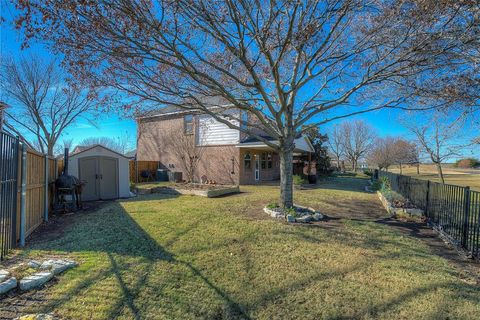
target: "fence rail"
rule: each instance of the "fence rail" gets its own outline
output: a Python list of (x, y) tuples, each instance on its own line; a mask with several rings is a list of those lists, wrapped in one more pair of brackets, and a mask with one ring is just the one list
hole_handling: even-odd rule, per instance
[(387, 177), (393, 190), (401, 194), (407, 198), (416, 206), (424, 210), (425, 214), (429, 221), (440, 231), (444, 234), (455, 244), (462, 247), (470, 253), (474, 257), (479, 258), (480, 254), (480, 243), (479, 239), (480, 229), (480, 192), (473, 191), (468, 187), (464, 187), (423, 180), (384, 171), (379, 171), (379, 177)]

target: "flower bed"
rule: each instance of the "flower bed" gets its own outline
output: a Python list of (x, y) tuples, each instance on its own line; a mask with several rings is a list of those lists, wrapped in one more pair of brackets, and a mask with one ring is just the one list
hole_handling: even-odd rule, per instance
[(393, 191), (389, 190), (387, 191), (384, 190), (380, 191), (376, 191), (382, 203), (387, 211), (392, 217), (397, 218), (422, 218), (424, 215), (424, 211), (420, 209), (415, 207), (408, 199), (406, 199), (397, 193)]
[(289, 222), (306, 223), (313, 221), (319, 221), (324, 219), (324, 215), (317, 211), (312, 208), (295, 205), (291, 208), (286, 209), (281, 207), (277, 204), (268, 204), (263, 210), (272, 217), (278, 219), (285, 219)]
[(236, 193), (240, 192), (239, 186), (219, 185), (200, 184), (194, 183), (177, 183), (164, 186), (155, 186), (148, 188), (138, 188), (137, 191), (140, 194), (158, 193), (165, 194), (171, 194), (194, 195), (208, 197), (217, 197), (228, 194)]

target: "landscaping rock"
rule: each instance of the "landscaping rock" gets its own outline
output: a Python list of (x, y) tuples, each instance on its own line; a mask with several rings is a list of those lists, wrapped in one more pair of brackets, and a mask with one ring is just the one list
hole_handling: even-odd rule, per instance
[(0, 294), (2, 294), (6, 293), (11, 290), (17, 287), (17, 279), (13, 277), (9, 279), (0, 283)]
[(313, 220), (312, 215), (307, 215), (297, 218), (296, 219), (297, 222), (303, 223), (307, 223)]
[(55, 275), (57, 275), (70, 268), (74, 268), (77, 264), (73, 261), (64, 259), (66, 260), (48, 260), (42, 263), (40, 267), (43, 270), (48, 270), (52, 271)]
[(287, 222), (291, 223), (296, 221), (294, 216), (290, 215), (287, 215)]
[(316, 213), (312, 216), (313, 220), (318, 221), (322, 220), (323, 219), (323, 215), (322, 214), (317, 212), (318, 213)]
[(27, 267), (34, 268), (35, 268), (35, 269), (40, 267), (41, 265), (41, 263), (40, 262), (35, 260), (30, 260), (32, 261), (29, 261), (27, 265), (29, 266)]
[(39, 272), (34, 274), (30, 276), (28, 276), (20, 280), (20, 289), (25, 291), (28, 290), (38, 287), (44, 284), (53, 278), (53, 272), (45, 271), (41, 272)]
[(1, 269), (0, 272), (0, 283), (6, 280), (8, 277), (10, 273), (6, 270)]

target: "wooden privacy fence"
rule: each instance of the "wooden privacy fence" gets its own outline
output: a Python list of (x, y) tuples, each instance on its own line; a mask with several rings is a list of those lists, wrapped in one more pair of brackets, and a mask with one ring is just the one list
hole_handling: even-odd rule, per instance
[(401, 194), (412, 202), (417, 207), (423, 209), (430, 223), (451, 240), (451, 242), (464, 248), (475, 258), (480, 258), (480, 192), (473, 191), (468, 187), (464, 187), (417, 179), (411, 177), (383, 171), (378, 171), (378, 177), (387, 177), (391, 185), (391, 189)]
[(25, 238), (29, 235), (44, 221), (48, 221), (48, 215), (55, 197), (49, 188), (54, 182), (58, 176), (56, 159), (52, 158), (32, 150), (26, 150), (23, 144), (19, 159), (19, 172), (21, 177), (18, 181), (17, 212), (17, 221), (21, 222), (17, 224), (17, 240), (19, 240), (21, 245), (24, 245)]
[[(132, 160), (129, 162), (130, 182), (132, 183), (136, 183), (150, 181), (155, 180), (157, 171), (160, 167), (160, 161), (140, 161)], [(146, 172), (151, 173), (149, 177), (142, 176), (142, 172)]]

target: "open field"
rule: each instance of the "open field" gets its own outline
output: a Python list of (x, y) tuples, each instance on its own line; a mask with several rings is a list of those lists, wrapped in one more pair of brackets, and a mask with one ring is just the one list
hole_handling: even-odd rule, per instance
[[(452, 164), (447, 164), (443, 167), (442, 165), (444, 176), (446, 183), (455, 185), (466, 186), (470, 186), (472, 190), (480, 191), (480, 169), (470, 169), (454, 168)], [(408, 175), (416, 178), (434, 181), (439, 181), (438, 175), (436, 169), (435, 165), (425, 164), (420, 165), (420, 175), (417, 174), (417, 170), (415, 166), (407, 166), (402, 169), (404, 175)], [(400, 173), (399, 167), (392, 167), (388, 170), (395, 173)]]
[(365, 179), (343, 177), (320, 181), (318, 188), (295, 191), (296, 203), (317, 208), (329, 216), (330, 220), (307, 225), (293, 225), (270, 219), (262, 211), (263, 206), (278, 199), (278, 186), (249, 186), (241, 188), (242, 193), (228, 197), (214, 198), (154, 194), (105, 204), (98, 210), (61, 217), (49, 229), (35, 235), (26, 250), (17, 253), (16, 259), (38, 258), (46, 254), (71, 257), (80, 262), (80, 266), (65, 273), (54, 284), (33, 293), (0, 301), (0, 318), (31, 312), (51, 312), (65, 319), (348, 319), (476, 319), (480, 313), (480, 286), (435, 253), (424, 239), (414, 238), (380, 221), (384, 221), (386, 215), (376, 195), (364, 192)]

